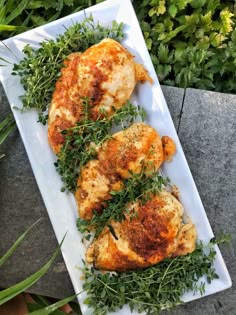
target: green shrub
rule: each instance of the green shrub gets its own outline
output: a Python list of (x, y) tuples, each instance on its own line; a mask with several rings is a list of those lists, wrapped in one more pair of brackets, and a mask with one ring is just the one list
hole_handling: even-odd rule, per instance
[[(235, 1), (211, 0), (132, 0), (139, 19), (151, 57), (160, 81), (163, 84), (181, 87), (191, 87), (232, 93), (236, 93), (236, 41), (235, 18), (236, 6)], [(7, 38), (13, 29), (16, 34), (24, 30), (35, 27), (95, 4), (104, 0), (62, 0), (58, 1), (46, 0), (24, 0), (15, 8), (14, 0), (3, 0), (0, 12), (0, 38)]]
[(236, 93), (236, 31), (234, 30), (235, 18), (235, 1), (205, 0), (143, 0), (145, 1), (135, 0), (134, 4), (152, 60), (156, 69), (160, 82), (167, 85), (182, 87), (188, 87)]

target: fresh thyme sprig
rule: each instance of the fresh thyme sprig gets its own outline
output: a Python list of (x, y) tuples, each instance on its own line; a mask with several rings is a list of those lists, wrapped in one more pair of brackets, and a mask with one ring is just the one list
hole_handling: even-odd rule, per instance
[(125, 129), (128, 126), (134, 121), (139, 118), (143, 121), (145, 114), (144, 110), (138, 106), (134, 106), (128, 101), (121, 109), (114, 111), (114, 113), (110, 119), (101, 111), (101, 117), (95, 121), (91, 120), (89, 116), (89, 103), (88, 99), (84, 99), (84, 118), (73, 127), (63, 131), (65, 138), (65, 143), (61, 149), (59, 154), (57, 155), (58, 159), (55, 165), (57, 170), (61, 177), (64, 184), (62, 191), (66, 189), (74, 193), (77, 187), (77, 182), (81, 167), (87, 163), (90, 160), (96, 156), (96, 147), (98, 147), (111, 136), (111, 129), (115, 126), (120, 126)]
[(161, 176), (157, 173), (155, 173), (151, 176), (147, 176), (144, 171), (140, 174), (132, 174), (132, 177), (124, 181), (124, 188), (119, 191), (111, 191), (112, 199), (107, 201), (107, 206), (103, 209), (102, 214), (99, 214), (95, 211), (93, 216), (91, 220), (87, 221), (80, 218), (77, 219), (77, 224), (78, 230), (82, 233), (88, 232), (87, 239), (91, 237), (90, 231), (92, 226), (93, 231), (95, 231), (95, 237), (99, 235), (105, 226), (111, 227), (109, 223), (112, 220), (118, 221), (122, 221), (125, 217), (125, 216), (129, 211), (127, 207), (131, 202), (138, 201), (144, 203), (149, 200), (152, 195), (162, 190), (162, 188), (168, 185), (169, 179)]
[(106, 273), (98, 272), (92, 267), (85, 266), (83, 270), (84, 276), (84, 283), (83, 287), (87, 293), (87, 298), (83, 302), (93, 309), (93, 315), (104, 315), (110, 312), (116, 311), (121, 308), (127, 303), (132, 311), (134, 309), (140, 312), (144, 312), (147, 314), (159, 314), (162, 309), (171, 308), (179, 304), (183, 303), (181, 298), (184, 293), (189, 291), (198, 292), (203, 295), (205, 291), (205, 282), (198, 281), (202, 276), (206, 276), (207, 282), (209, 283), (218, 277), (214, 268), (213, 264), (216, 254), (214, 246), (215, 242), (210, 241), (209, 245), (198, 244), (195, 251), (185, 256), (181, 256), (173, 258), (168, 258), (158, 264), (148, 268), (124, 273)]
[(21, 78), (21, 83), (25, 90), (25, 94), (22, 96), (23, 110), (27, 110), (32, 108), (36, 108), (39, 114), (39, 121), (45, 124), (47, 120), (47, 110), (50, 103), (56, 81), (60, 75), (60, 71), (63, 66), (63, 62), (70, 53), (75, 52), (82, 52), (92, 45), (97, 43), (106, 38), (112, 38), (120, 42), (123, 37), (123, 24), (113, 21), (111, 27), (105, 27), (95, 22), (91, 14), (90, 16), (85, 18), (81, 23), (77, 23), (66, 29), (65, 33), (57, 37), (56, 40), (48, 40), (41, 43), (39, 49), (33, 49), (30, 45), (26, 45), (23, 50), (26, 57), (19, 62), (19, 64), (14, 64), (12, 75), (19, 75)]

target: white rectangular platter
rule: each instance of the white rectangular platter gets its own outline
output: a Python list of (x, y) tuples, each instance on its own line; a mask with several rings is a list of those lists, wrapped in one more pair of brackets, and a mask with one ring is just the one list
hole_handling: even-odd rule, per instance
[[(147, 123), (156, 128), (161, 135), (167, 135), (173, 138), (177, 146), (177, 153), (172, 162), (163, 165), (163, 171), (179, 189), (181, 193), (181, 200), (184, 206), (186, 214), (190, 216), (197, 229), (199, 239), (206, 243), (214, 236), (195, 185), (184, 155), (163, 95), (133, 8), (130, 0), (107, 0), (84, 11), (76, 13), (51, 23), (6, 40), (0, 47), (0, 56), (16, 64), (23, 56), (21, 51), (25, 45), (29, 44), (33, 47), (38, 47), (39, 42), (50, 38), (54, 38), (75, 22), (83, 20), (85, 12), (93, 15), (94, 19), (104, 25), (110, 25), (113, 20), (124, 23), (125, 38), (122, 43), (126, 47), (136, 56), (136, 61), (144, 64), (154, 81), (152, 86), (148, 83), (137, 86), (132, 96), (132, 101), (143, 106), (147, 113)], [(41, 193), (43, 198), (58, 241), (60, 242), (67, 231), (66, 237), (62, 247), (62, 253), (76, 293), (82, 290), (81, 272), (78, 267), (82, 266), (82, 259), (85, 253), (85, 248), (81, 241), (81, 236), (76, 227), (77, 210), (73, 195), (59, 192), (62, 186), (61, 180), (55, 169), (54, 164), (56, 157), (49, 147), (47, 137), (47, 127), (37, 123), (37, 113), (33, 110), (24, 113), (13, 108), (22, 106), (20, 97), (24, 92), (18, 77), (11, 75), (12, 65), (0, 68), (0, 77), (13, 112)], [(219, 249), (216, 247), (217, 252), (215, 266), (219, 279), (213, 281), (210, 285), (206, 283), (206, 296), (230, 287), (231, 280)], [(78, 297), (83, 315), (91, 314), (91, 309), (82, 303), (86, 296), (85, 292)], [(187, 293), (182, 298), (186, 302), (202, 297), (198, 294)], [(125, 315), (130, 314), (129, 309), (125, 307), (116, 313)], [(7, 46), (14, 53), (12, 54), (6, 47)]]

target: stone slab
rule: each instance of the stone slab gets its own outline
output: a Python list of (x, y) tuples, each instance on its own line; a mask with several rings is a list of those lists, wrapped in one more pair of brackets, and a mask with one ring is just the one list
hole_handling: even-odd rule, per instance
[[(36, 271), (47, 261), (58, 245), (45, 207), (38, 188), (22, 142), (16, 127), (13, 132), (0, 147), (0, 153), (4, 153), (5, 157), (0, 160), (0, 233), (1, 237), (0, 248), (0, 256), (4, 254), (14, 242), (26, 229), (40, 218), (42, 218), (42, 222), (35, 226), (19, 248), (0, 270), (0, 287), (4, 288), (12, 285), (22, 280)], [(60, 256), (49, 272), (32, 287), (27, 290), (30, 292), (58, 298), (62, 298), (74, 294), (73, 288), (62, 257)], [(0, 87), (0, 121), (10, 113), (10, 108), (1, 86)]]
[(163, 312), (163, 314), (180, 315), (210, 315), (236, 315), (236, 250), (236, 195), (236, 96), (193, 89), (187, 89), (184, 102), (183, 111), (180, 123), (179, 133), (179, 137), (202, 200), (209, 220), (214, 233), (219, 236), (222, 231), (231, 234), (232, 240), (229, 246), (224, 245), (220, 246), (221, 251), (232, 279), (233, 284), (232, 288), (216, 294), (188, 303), (184, 306), (180, 306), (173, 311), (169, 312)]

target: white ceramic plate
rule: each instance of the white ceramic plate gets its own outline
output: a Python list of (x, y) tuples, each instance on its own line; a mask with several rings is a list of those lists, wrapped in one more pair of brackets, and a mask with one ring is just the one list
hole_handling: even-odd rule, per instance
[[(182, 202), (185, 208), (186, 214), (190, 216), (197, 229), (199, 239), (208, 242), (213, 236), (212, 231), (184, 155), (163, 95), (134, 11), (131, 2), (127, 0), (109, 0), (85, 10), (87, 14), (92, 13), (95, 20), (104, 25), (109, 25), (114, 20), (125, 23), (125, 38), (122, 43), (136, 56), (136, 60), (145, 65), (154, 81), (153, 87), (148, 83), (137, 86), (132, 96), (132, 101), (143, 106), (148, 114), (146, 122), (156, 128), (161, 135), (167, 135), (173, 138), (177, 146), (177, 153), (172, 162), (164, 164), (163, 171), (180, 190)], [(81, 242), (81, 236), (76, 227), (77, 210), (73, 195), (59, 192), (62, 185), (61, 180), (54, 167), (55, 157), (48, 144), (47, 135), (47, 127), (37, 123), (37, 114), (34, 110), (24, 113), (12, 108), (15, 106), (20, 107), (22, 106), (19, 96), (24, 93), (18, 77), (11, 75), (12, 66), (0, 67), (0, 77), (12, 109), (32, 167), (54, 229), (59, 242), (67, 231), (66, 238), (62, 247), (62, 253), (76, 293), (82, 291), (81, 273), (78, 267), (82, 265), (81, 259), (84, 258), (85, 250), (84, 246)], [(14, 57), (4, 45), (0, 45), (0, 56), (16, 64), (22, 57), (22, 48), (28, 43), (34, 47), (38, 47), (38, 43), (49, 38), (54, 38), (65, 30), (64, 26), (68, 27), (74, 22), (84, 20), (84, 10), (46, 25), (6, 40), (5, 43), (15, 55)], [(219, 279), (213, 281), (210, 285), (206, 284), (205, 296), (231, 287), (231, 280), (220, 252), (216, 247), (217, 252), (215, 266)], [(78, 298), (84, 315), (90, 314), (91, 310), (82, 303), (86, 296), (84, 292)], [(187, 293), (183, 298), (185, 302), (200, 298), (200, 294)], [(129, 309), (125, 307), (115, 314), (130, 314)]]

